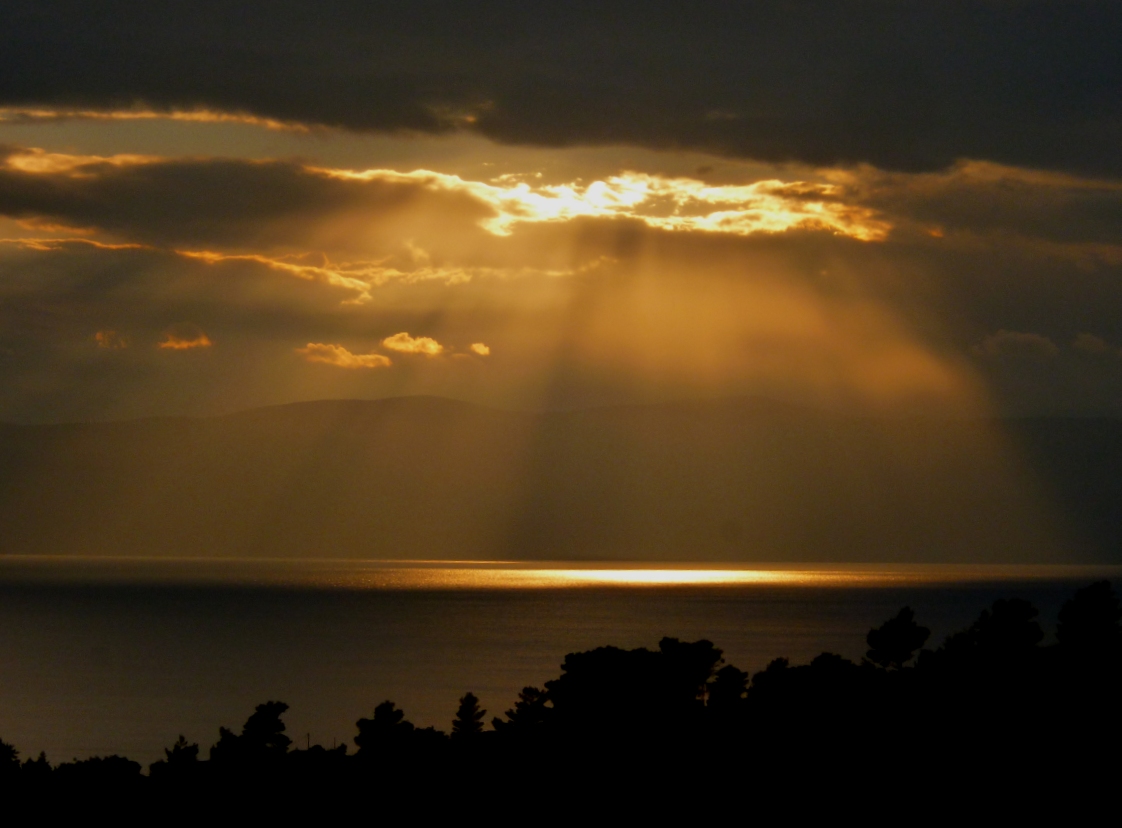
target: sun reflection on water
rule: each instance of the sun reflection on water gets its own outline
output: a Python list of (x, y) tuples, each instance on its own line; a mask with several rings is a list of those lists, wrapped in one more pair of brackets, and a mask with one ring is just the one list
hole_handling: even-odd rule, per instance
[(583, 567), (553, 566), (540, 568), (527, 565), (471, 564), (442, 565), (435, 563), (399, 566), (378, 566), (359, 570), (343, 568), (331, 573), (320, 573), (335, 586), (342, 588), (401, 589), (559, 589), (606, 587), (635, 588), (646, 587), (768, 585), (821, 585), (868, 582), (872, 579), (893, 582), (899, 579), (899, 575), (887, 572), (863, 573), (836, 570), (750, 569), (633, 566), (627, 567)]
[(729, 584), (748, 583), (774, 583), (797, 582), (805, 579), (809, 573), (775, 570), (681, 569), (547, 569), (533, 572), (545, 581), (559, 584), (595, 584), (599, 583), (641, 586), (646, 585)]
[(333, 582), (340, 587), (387, 589), (532, 589), (682, 587), (790, 586), (823, 587), (864, 587), (1077, 578), (1094, 575), (1088, 567), (999, 565), (830, 565), (790, 568), (763, 565), (757, 568), (730, 568), (671, 566), (576, 566), (552, 565), (541, 568), (526, 564), (433, 562), (428, 564), (382, 565), (359, 572), (352, 569), (334, 573)]
[(93, 583), (234, 586), (273, 588), (367, 590), (510, 590), (603, 588), (746, 587), (756, 586), (825, 587), (870, 587), (1107, 578), (1122, 577), (1122, 567), (1050, 565), (876, 564), (731, 565), (615, 564), (572, 564), (559, 562), (188, 559), (91, 558), (51, 556), (0, 556), (0, 583)]

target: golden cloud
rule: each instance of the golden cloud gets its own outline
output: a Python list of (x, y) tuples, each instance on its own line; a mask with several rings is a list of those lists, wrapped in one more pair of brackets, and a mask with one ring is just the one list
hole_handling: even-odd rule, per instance
[(508, 268), (441, 266), (423, 266), (405, 270), (385, 265), (384, 260), (334, 263), (324, 256), (322, 265), (303, 264), (299, 260), (312, 254), (300, 254), (293, 256), (275, 257), (258, 254), (231, 254), (206, 250), (172, 250), (178, 256), (214, 265), (221, 263), (242, 262), (255, 264), (298, 278), (355, 291), (356, 295), (344, 304), (360, 304), (371, 300), (371, 289), (393, 282), (408, 284), (424, 282), (440, 282), (447, 285), (467, 283), (478, 277), (498, 278), (533, 275), (554, 277), (571, 275), (588, 270), (588, 267), (565, 270), (546, 270), (535, 268)]
[(71, 234), (81, 237), (93, 235), (98, 232), (96, 227), (79, 227), (34, 217), (15, 220), (16, 225), (24, 229), (32, 232), (58, 234)]
[(186, 324), (175, 327), (166, 333), (164, 340), (158, 343), (158, 348), (178, 351), (212, 347), (213, 342), (202, 330), (193, 325)]
[(490, 347), (485, 344), (480, 342), (481, 343), (474, 343), (469, 346), (471, 351), (481, 356), (486, 356), (490, 355), (491, 351)]
[(175, 250), (176, 255), (210, 264), (225, 262), (247, 262), (256, 264), (306, 280), (320, 282), (356, 291), (360, 300), (369, 299), (369, 290), (372, 285), (379, 285), (390, 279), (387, 269), (374, 264), (344, 265), (333, 267), (327, 262), (322, 266), (304, 265), (286, 258), (270, 257), (258, 254), (226, 254), (214, 251)]
[(85, 246), (96, 249), (110, 251), (133, 250), (148, 250), (153, 249), (147, 245), (132, 243), (109, 243), (83, 238), (14, 238), (0, 239), (0, 244), (8, 245), (23, 249), (44, 252), (57, 251), (72, 246)]
[(406, 332), (400, 332), (383, 340), (382, 345), (388, 349), (404, 353), (421, 354), (428, 356), (435, 356), (441, 354), (444, 350), (443, 346), (434, 339), (427, 337), (412, 337)]
[(94, 339), (100, 349), (114, 350), (121, 350), (128, 347), (128, 339), (115, 330), (100, 330), (95, 333)]
[(309, 132), (309, 127), (302, 123), (285, 121), (242, 113), (230, 113), (204, 109), (164, 111), (145, 109), (110, 110), (62, 108), (6, 107), (0, 109), (0, 122), (30, 123), (75, 120), (110, 121), (129, 121), (162, 120), (203, 123), (230, 123), (250, 125), (275, 130), (298, 132)]
[(53, 175), (65, 174), (74, 175), (83, 175), (82, 168), (99, 165), (108, 165), (118, 167), (157, 163), (164, 160), (160, 157), (135, 154), (118, 154), (110, 156), (82, 155), (49, 152), (38, 148), (25, 148), (7, 155), (3, 162), (3, 167), (15, 171), (32, 174)]
[(320, 363), (348, 369), (377, 368), (388, 367), (393, 364), (390, 358), (381, 354), (372, 353), (366, 354), (355, 354), (340, 345), (320, 343), (309, 343), (303, 348), (296, 349), (296, 353), (302, 354), (308, 362)]

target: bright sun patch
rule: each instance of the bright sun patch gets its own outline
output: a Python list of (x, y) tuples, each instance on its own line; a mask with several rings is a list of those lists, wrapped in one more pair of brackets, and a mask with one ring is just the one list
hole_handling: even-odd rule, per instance
[(535, 187), (506, 175), (492, 183), (465, 180), (457, 176), (422, 170), (405, 173), (382, 169), (355, 171), (318, 168), (321, 174), (351, 180), (422, 183), (429, 189), (464, 193), (490, 206), (496, 214), (480, 223), (487, 231), (499, 236), (510, 235), (519, 223), (565, 222), (580, 218), (631, 218), (661, 230), (739, 235), (772, 234), (795, 230), (823, 231), (864, 241), (883, 241), (892, 227), (872, 209), (845, 203), (840, 185), (766, 180), (743, 185), (709, 185), (699, 180), (626, 172), (587, 184), (542, 185)]

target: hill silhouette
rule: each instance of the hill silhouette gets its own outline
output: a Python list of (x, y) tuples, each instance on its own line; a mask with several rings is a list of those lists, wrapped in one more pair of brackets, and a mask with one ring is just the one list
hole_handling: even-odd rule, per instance
[(755, 399), (534, 413), (500, 411), (439, 398), (411, 397), (370, 401), (320, 401), (279, 406), (208, 418), (166, 418), (95, 424), (0, 425), (0, 554), (37, 554), (460, 559), (577, 559), (835, 561), (958, 561), (1115, 560), (1121, 547), (1122, 421), (1023, 420), (1015, 421), (858, 417)]

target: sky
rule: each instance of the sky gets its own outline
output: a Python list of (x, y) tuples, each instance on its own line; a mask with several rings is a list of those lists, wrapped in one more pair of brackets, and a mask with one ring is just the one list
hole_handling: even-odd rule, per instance
[(872, 413), (1118, 415), (1122, 404), (1122, 3), (1003, 0), (761, 0), (739, 3), (265, 2), (10, 2), (0, 7), (0, 421), (28, 423), (212, 414), (303, 400), (433, 394), (497, 407), (534, 410), (757, 395)]

